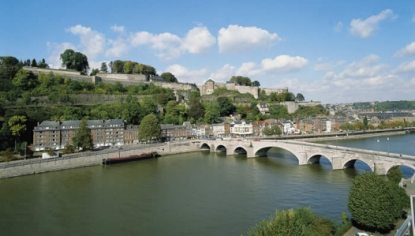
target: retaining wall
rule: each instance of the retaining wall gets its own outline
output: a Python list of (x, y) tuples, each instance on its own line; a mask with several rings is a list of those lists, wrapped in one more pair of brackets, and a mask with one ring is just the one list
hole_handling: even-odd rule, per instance
[(121, 148), (120, 150), (116, 149), (112, 149), (99, 151), (79, 153), (67, 155), (60, 157), (45, 159), (39, 159), (41, 158), (9, 162), (7, 163), (0, 163), (0, 178), (7, 178), (53, 171), (90, 166), (101, 165), (104, 158), (115, 158), (121, 156), (138, 155), (143, 153), (156, 152), (163, 156), (167, 155), (198, 151), (199, 149), (196, 145), (189, 141), (185, 141), (183, 142), (179, 142), (158, 144), (146, 145), (126, 146)]

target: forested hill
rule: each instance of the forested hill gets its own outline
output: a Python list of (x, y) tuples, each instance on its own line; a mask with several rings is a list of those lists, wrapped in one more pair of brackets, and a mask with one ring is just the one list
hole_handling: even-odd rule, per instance
[(371, 103), (369, 102), (353, 103), (353, 108), (355, 109), (368, 110), (374, 109), (376, 111), (389, 111), (410, 110), (415, 110), (415, 101), (386, 101), (382, 102), (377, 102)]

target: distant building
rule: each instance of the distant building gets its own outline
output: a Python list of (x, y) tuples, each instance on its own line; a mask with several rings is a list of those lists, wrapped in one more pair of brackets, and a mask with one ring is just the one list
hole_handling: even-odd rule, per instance
[(181, 125), (165, 124), (161, 124), (161, 138), (166, 141), (169, 141), (187, 139), (193, 137), (193, 133), (191, 128), (187, 126)]
[(230, 128), (230, 134), (233, 136), (242, 136), (253, 135), (253, 125), (251, 124), (249, 124), (244, 121), (235, 121), (231, 123)]
[(279, 93), (288, 92), (288, 88), (265, 88), (261, 89), (259, 88), (255, 86), (246, 86), (240, 85), (233, 83), (217, 83), (209, 78), (203, 85), (199, 86), (201, 96), (213, 94), (214, 91), (219, 88), (226, 88), (227, 90), (238, 91), (239, 93), (246, 94), (250, 94), (255, 98), (257, 99), (259, 95), (260, 91), (260, 90), (263, 91), (268, 95), (274, 92), (275, 93)]
[(225, 136), (225, 124), (223, 123), (219, 123), (221, 124), (212, 124), (212, 130), (213, 136), (217, 137), (221, 137)]
[(259, 103), (258, 105), (257, 103), (257, 107), (260, 113), (264, 115), (267, 114), (269, 114), (269, 108), (267, 104), (263, 103)]
[[(63, 149), (68, 145), (72, 145), (72, 140), (80, 126), (80, 120), (68, 120), (61, 123), (54, 121), (43, 121), (34, 128), (33, 133), (33, 150), (38, 151), (44, 150), (49, 148), (54, 150)], [(124, 145), (124, 121), (117, 119), (112, 120), (88, 120), (87, 125), (91, 132), (92, 139), (94, 148), (105, 146)]]

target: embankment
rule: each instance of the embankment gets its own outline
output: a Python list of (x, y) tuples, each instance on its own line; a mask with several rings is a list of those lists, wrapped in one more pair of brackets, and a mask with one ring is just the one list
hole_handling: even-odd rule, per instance
[(95, 151), (64, 155), (63, 157), (59, 157), (46, 159), (40, 159), (40, 158), (16, 161), (5, 163), (0, 163), (0, 179), (40, 173), (54, 171), (90, 166), (101, 165), (103, 159), (134, 155), (138, 155), (143, 153), (156, 152), (162, 156), (197, 151), (199, 150), (196, 144), (190, 141), (185, 141), (181, 142), (173, 142), (157, 144), (126, 146), (119, 149), (114, 148), (100, 151)]

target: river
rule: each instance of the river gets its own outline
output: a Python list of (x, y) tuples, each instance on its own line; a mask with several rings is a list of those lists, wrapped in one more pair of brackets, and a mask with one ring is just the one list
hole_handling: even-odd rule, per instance
[[(259, 221), (274, 213), (276, 209), (283, 209), (297, 207), (310, 207), (317, 213), (339, 221), (341, 212), (347, 211), (347, 196), (354, 176), (363, 170), (351, 169), (332, 171), (329, 164), (298, 166), (296, 159), (289, 153), (279, 149), (271, 149), (268, 157), (249, 159), (242, 157), (229, 157), (207, 153), (194, 153), (168, 156), (157, 159), (105, 167), (99, 166), (0, 180), (0, 223), (1, 235), (239, 235), (245, 232)], [(389, 145), (379, 145), (385, 137), (368, 139), (332, 141), (338, 145), (395, 151), (415, 155), (415, 134), (395, 136), (389, 137)]]

